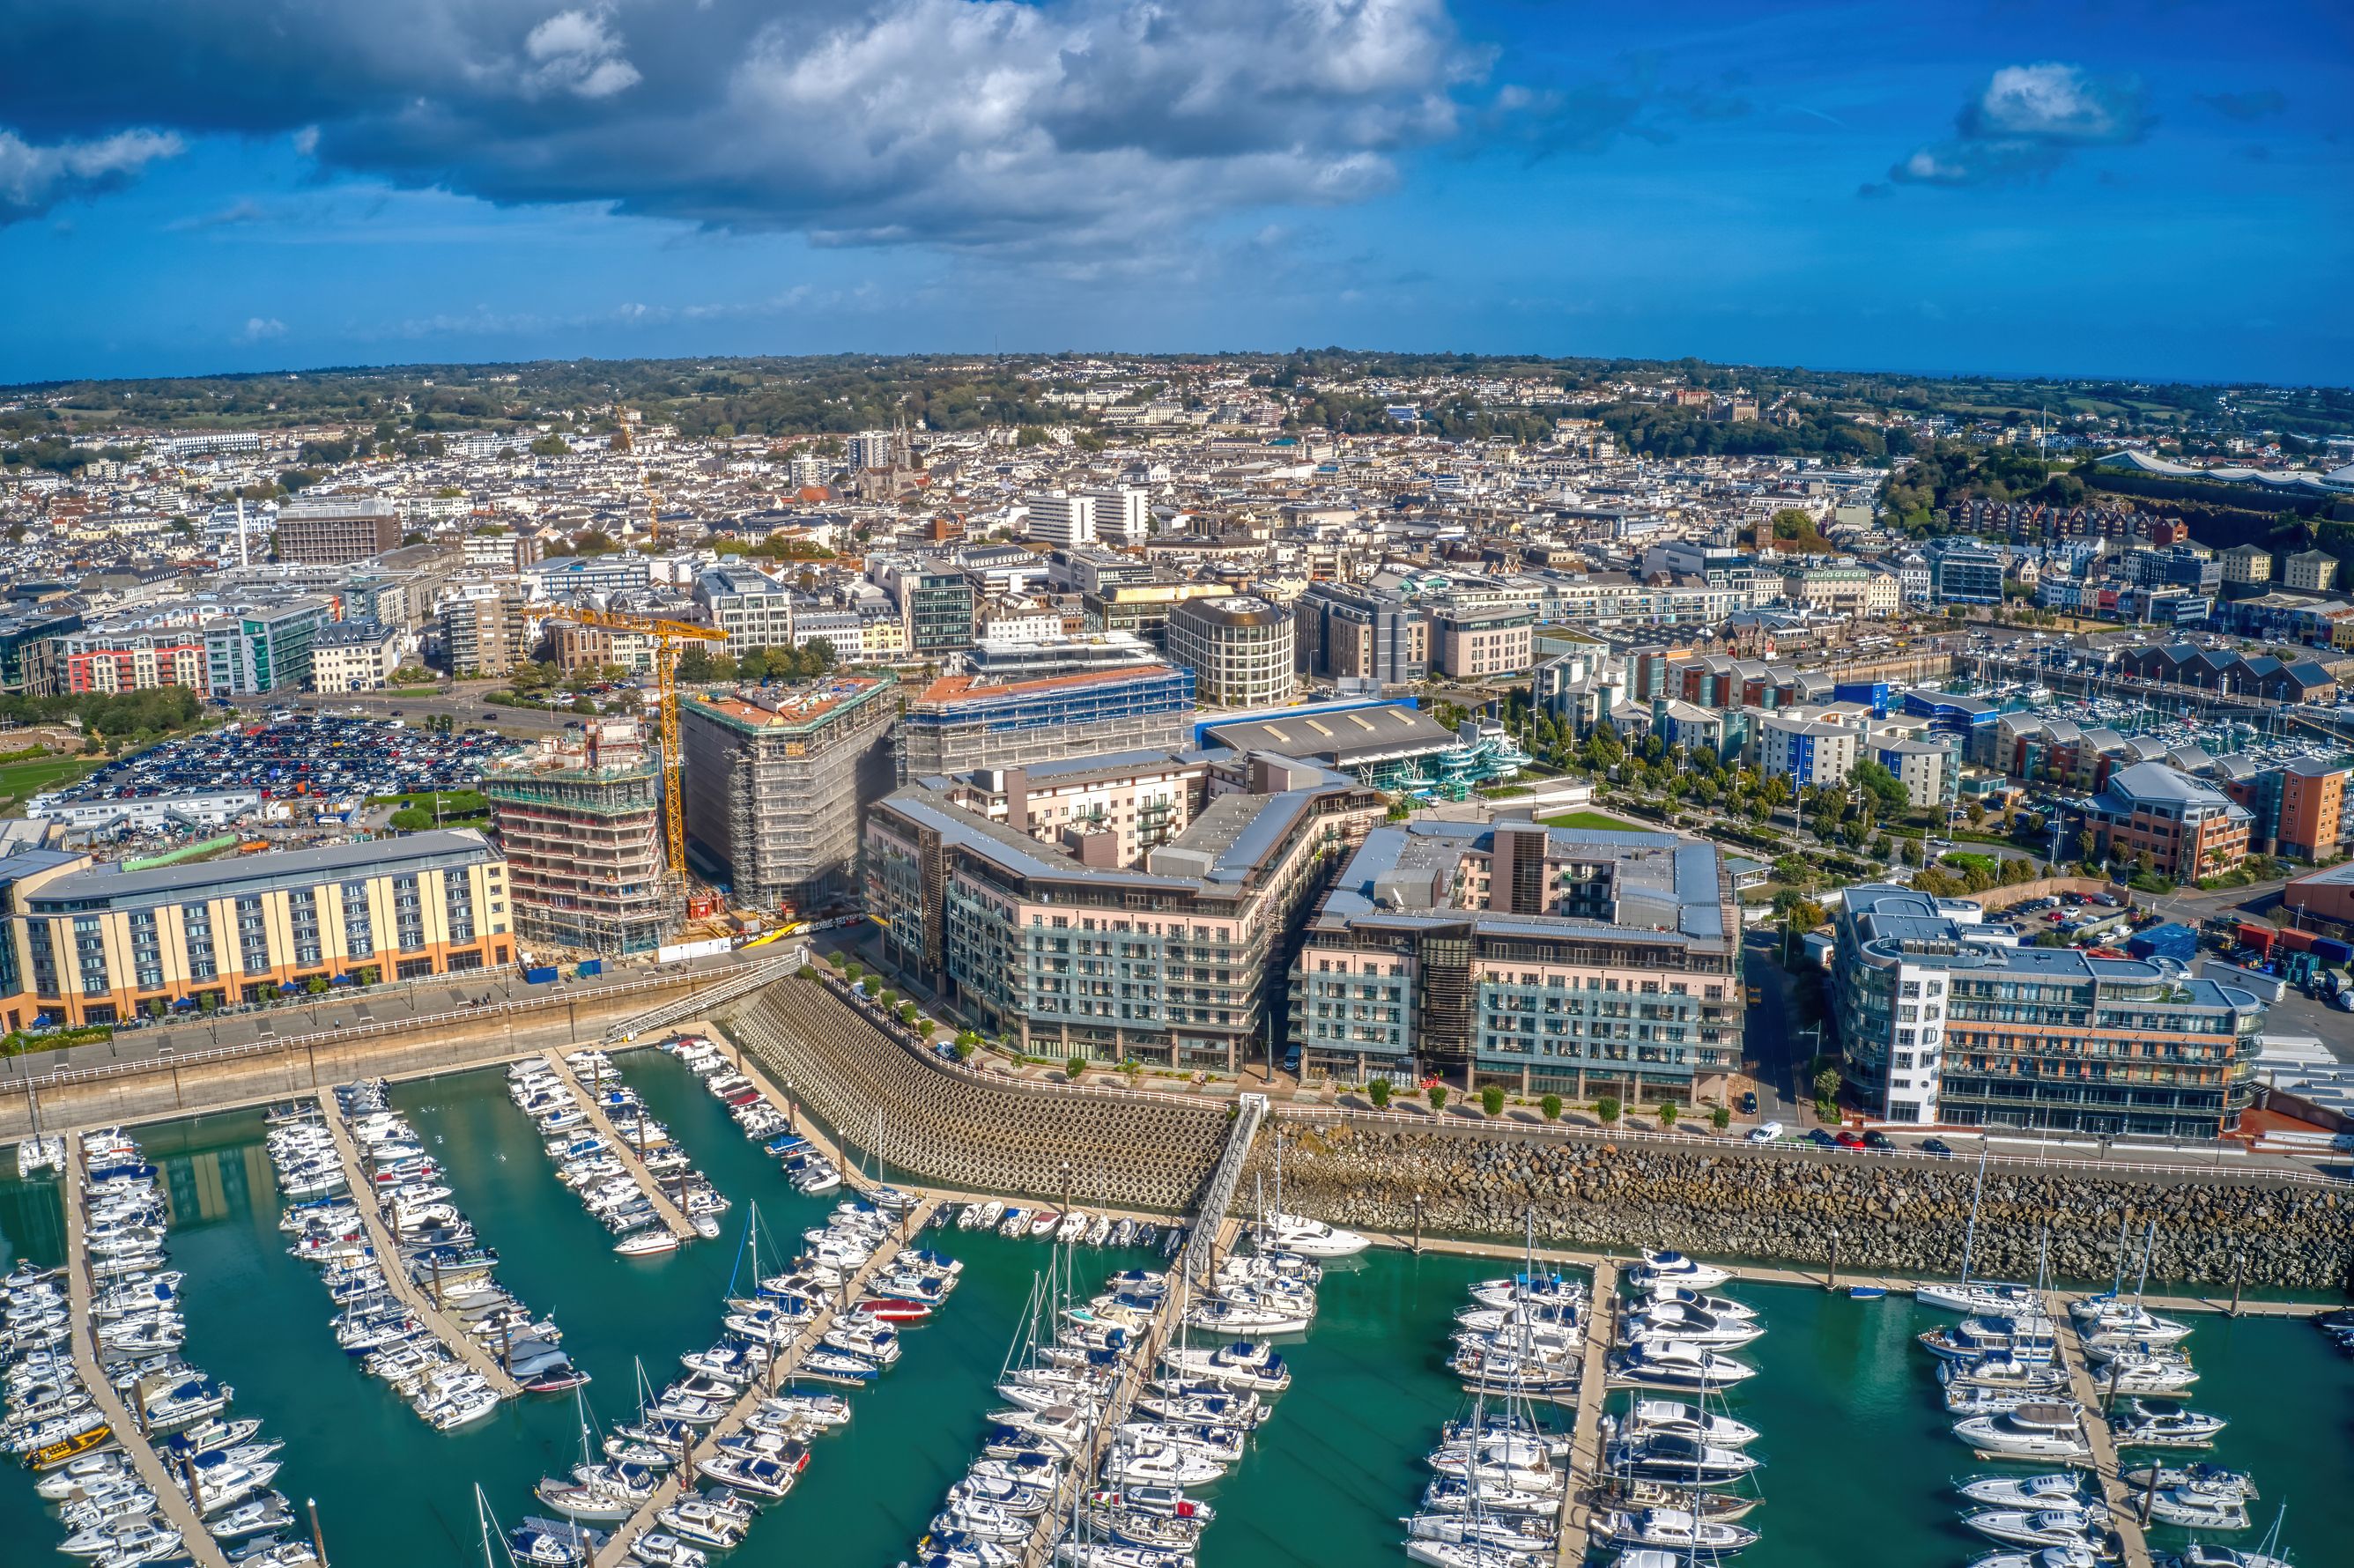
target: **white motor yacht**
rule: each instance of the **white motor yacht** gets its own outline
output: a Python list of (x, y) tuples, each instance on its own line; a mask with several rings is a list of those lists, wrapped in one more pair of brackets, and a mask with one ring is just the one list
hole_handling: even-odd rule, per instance
[(1696, 1261), (1675, 1250), (1643, 1250), (1642, 1263), (1629, 1270), (1629, 1277), (1639, 1289), (1649, 1291), (1663, 1286), (1702, 1291), (1709, 1290), (1732, 1279), (1727, 1270)]
[(2028, 1402), (2000, 1414), (1969, 1417), (1956, 1423), (1952, 1429), (1957, 1437), (1981, 1452), (2031, 1459), (2084, 1460), (2093, 1452), (2081, 1429), (2083, 1409), (2072, 1402)]

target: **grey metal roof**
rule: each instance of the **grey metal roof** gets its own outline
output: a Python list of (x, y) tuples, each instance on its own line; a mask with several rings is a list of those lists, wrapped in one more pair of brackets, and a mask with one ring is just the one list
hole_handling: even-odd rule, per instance
[(199, 863), (125, 873), (114, 865), (97, 865), (57, 878), (27, 900), (33, 913), (58, 913), (69, 907), (121, 907), (186, 901), (190, 896), (222, 897), (306, 885), (351, 874), (368, 876), (488, 862), (501, 857), (482, 834), (467, 828), (411, 833), (392, 839), (261, 854), (223, 862)]

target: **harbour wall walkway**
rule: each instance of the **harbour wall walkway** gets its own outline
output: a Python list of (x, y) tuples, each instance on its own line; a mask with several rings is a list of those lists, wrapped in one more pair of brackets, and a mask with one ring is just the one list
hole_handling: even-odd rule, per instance
[[(1902, 1279), (1959, 1275), (1978, 1166), (1972, 1148), (1947, 1160), (1439, 1118), (1278, 1105), (1270, 1123), (1285, 1132), (1284, 1207), (1356, 1230), (1516, 1238), (1531, 1208), (1540, 1241), (1592, 1254), (1667, 1245), (1719, 1256), (1824, 1267), (1836, 1248), (1846, 1270)], [(893, 1169), (932, 1189), (1052, 1197), (1106, 1190), (1110, 1206), (1173, 1211), (1192, 1207), (1215, 1164), (1228, 1129), (1226, 1104), (1172, 1093), (1036, 1084), (957, 1065), (814, 969), (723, 1011), (718, 1022), (769, 1078), (845, 1143), (878, 1149)], [(1998, 1154), (1989, 1161), (1971, 1267), (1981, 1277), (2032, 1278), (2047, 1227), (2052, 1271), (2062, 1278), (2107, 1279), (2121, 1224), (2133, 1234), (2158, 1222), (2152, 1277), (2209, 1292), (2345, 1289), (2354, 1261), (2354, 1186), (2282, 1171), (2108, 1161), (2039, 1162)], [(1270, 1139), (1260, 1138), (1246, 1181), (1272, 1158)]]
[(154, 1447), (138, 1419), (127, 1410), (96, 1358), (91, 1313), (93, 1277), (85, 1244), (83, 1169), (79, 1139), (67, 1139), (67, 1160), (62, 1175), (73, 1361), (81, 1382), (106, 1418), (114, 1438), (130, 1458), (143, 1485), (154, 1493), (159, 1509), (181, 1536), (184, 1552), (201, 1568), (227, 1568), (225, 1554), (217, 1540), (206, 1529), (190, 1499)]
[(591, 989), (551, 987), (491, 1004), (414, 1016), (406, 1014), (221, 1048), (124, 1060), (118, 1064), (43, 1073), (40, 1056), (14, 1058), (0, 1070), (0, 1139), (44, 1131), (164, 1120), (308, 1096), (363, 1077), (413, 1077), (498, 1063), (546, 1051), (596, 1044), (606, 1031), (668, 1001), (689, 1001), (724, 987), (728, 970), (654, 974)]
[(774, 984), (721, 1013), (729, 1036), (798, 1103), (827, 1125), (841, 1140), (926, 1184), (1045, 1198), (1105, 1192), (1119, 1205), (1173, 1211), (1190, 1209), (1210, 1178), (1228, 1138), (1229, 1107), (1116, 1090), (1050, 1090), (958, 1067), (936, 1053), (892, 1037), (890, 1025), (842, 996), (825, 979), (796, 978)]
[[(1364, 1114), (1324, 1120), (1286, 1116), (1285, 1205), (1352, 1228), (1405, 1233), (1418, 1222), (1426, 1232), (1472, 1236), (1515, 1234), (1532, 1209), (1539, 1240), (1593, 1252), (1670, 1246), (1708, 1255), (1822, 1265), (1900, 1277), (1953, 1277), (1962, 1273), (1978, 1172), (1974, 1159), (1891, 1160), (1835, 1150), (1557, 1137), (1489, 1124), (1390, 1123)], [(2033, 1279), (2047, 1232), (2052, 1272), (2060, 1278), (2108, 1279), (2122, 1229), (2136, 1236), (2155, 1221), (2152, 1278), (2218, 1288), (2342, 1289), (2354, 1252), (2354, 1190), (2342, 1183), (2296, 1182), (2246, 1170), (2137, 1171), (2089, 1163), (2064, 1171), (2000, 1160), (1988, 1167), (1969, 1271), (1985, 1278)]]

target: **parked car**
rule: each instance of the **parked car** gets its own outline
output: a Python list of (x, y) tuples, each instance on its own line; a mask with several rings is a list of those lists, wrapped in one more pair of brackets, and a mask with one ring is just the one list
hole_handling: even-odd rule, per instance
[(1838, 1141), (1831, 1133), (1821, 1128), (1815, 1128), (1807, 1133), (1804, 1140), (1821, 1148), (1836, 1147)]
[(1754, 1143), (1771, 1143), (1778, 1140), (1783, 1137), (1785, 1130), (1783, 1125), (1777, 1121), (1769, 1121), (1754, 1128), (1747, 1135), (1747, 1141)]
[(1941, 1159), (1952, 1159), (1955, 1151), (1940, 1139), (1932, 1138), (1923, 1141), (1918, 1147), (1921, 1151)]
[(1851, 1130), (1844, 1130), (1836, 1136), (1835, 1143), (1841, 1149), (1859, 1150), (1867, 1146), (1864, 1137)]
[(1871, 1130), (1864, 1135), (1862, 1141), (1866, 1148), (1876, 1150), (1893, 1150), (1896, 1147), (1893, 1139), (1884, 1133), (1877, 1130)]
[(1741, 1098), (1739, 1108), (1743, 1114), (1755, 1114), (1758, 1107), (1758, 1101), (1755, 1091), (1744, 1091)]

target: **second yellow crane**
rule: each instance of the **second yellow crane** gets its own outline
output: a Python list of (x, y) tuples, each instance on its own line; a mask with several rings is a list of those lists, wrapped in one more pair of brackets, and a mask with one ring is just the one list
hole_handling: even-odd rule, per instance
[(594, 609), (566, 609), (557, 619), (608, 630), (635, 631), (653, 641), (659, 702), (658, 735), (662, 758), (663, 791), (668, 863), (683, 895), (686, 879), (682, 789), (683, 756), (678, 716), (676, 667), (684, 646), (690, 642), (726, 642), (726, 633), (715, 628), (686, 622)]

